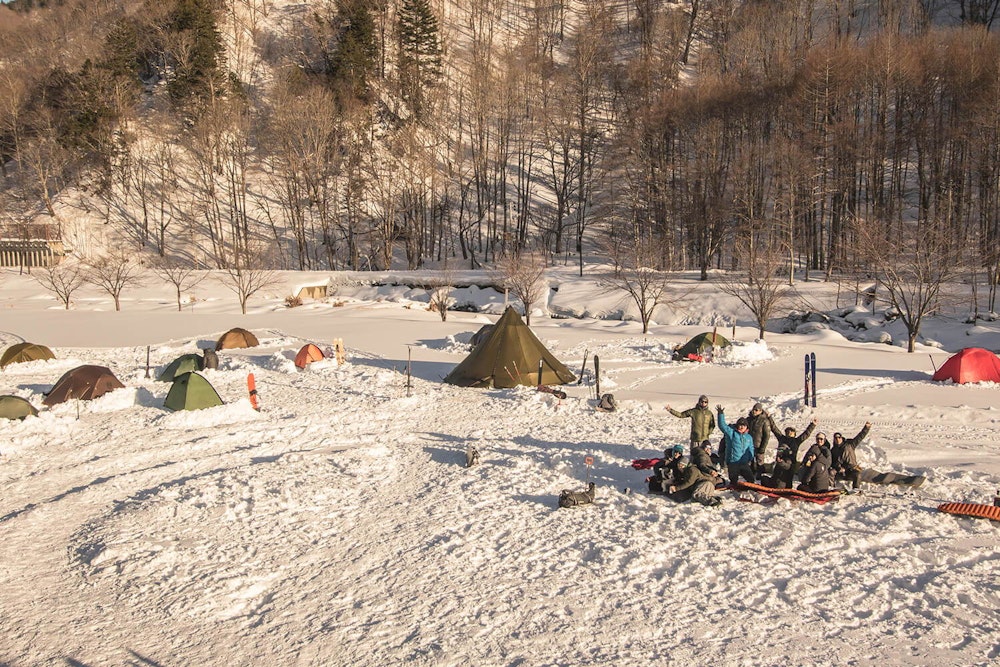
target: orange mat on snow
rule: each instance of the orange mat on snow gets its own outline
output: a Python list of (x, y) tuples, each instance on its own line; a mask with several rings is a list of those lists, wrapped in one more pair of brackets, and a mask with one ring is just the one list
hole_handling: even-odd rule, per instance
[(739, 481), (729, 487), (736, 490), (746, 490), (753, 491), (776, 498), (786, 498), (794, 500), (805, 500), (816, 503), (822, 504), (836, 500), (842, 495), (840, 491), (835, 490), (819, 493), (815, 493), (793, 489), (777, 489), (747, 482)]
[(975, 503), (966, 503), (950, 502), (939, 505), (937, 509), (943, 512), (956, 515), (990, 519), (1000, 521), (1000, 507), (992, 505), (979, 504)]

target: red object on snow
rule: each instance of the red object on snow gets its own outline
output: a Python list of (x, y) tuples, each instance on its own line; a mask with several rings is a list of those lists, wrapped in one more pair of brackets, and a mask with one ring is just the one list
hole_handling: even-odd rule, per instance
[(303, 369), (309, 364), (324, 358), (324, 353), (314, 344), (310, 343), (303, 346), (296, 355), (294, 363), (296, 367)]
[(932, 381), (940, 381), (951, 380), (956, 383), (995, 382), (1000, 382), (1000, 357), (989, 351), (981, 348), (965, 348), (945, 362), (932, 377)]
[(636, 459), (632, 461), (631, 465), (634, 469), (639, 470), (649, 469), (653, 468), (655, 464), (661, 461), (663, 459), (655, 458), (650, 459)]

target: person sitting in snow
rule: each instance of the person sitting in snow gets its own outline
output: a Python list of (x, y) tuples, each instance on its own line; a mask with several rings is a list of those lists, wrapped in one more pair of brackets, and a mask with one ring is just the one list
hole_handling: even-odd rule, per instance
[(839, 432), (834, 434), (831, 452), (832, 458), (831, 470), (835, 480), (851, 480), (853, 490), (859, 488), (861, 468), (857, 463), (856, 447), (869, 433), (871, 426), (871, 422), (867, 422), (854, 438), (847, 439)]
[(726, 440), (725, 459), (730, 483), (735, 483), (741, 477), (751, 483), (755, 483), (756, 477), (752, 467), (752, 463), (754, 459), (754, 446), (753, 439), (749, 432), (749, 424), (746, 418), (741, 417), (737, 420), (735, 428), (731, 427), (726, 421), (723, 407), (720, 403), (717, 407), (719, 428), (723, 431)]
[(824, 433), (818, 433), (815, 443), (811, 446), (803, 461), (804, 472), (802, 482), (797, 489), (815, 493), (825, 492), (831, 489), (834, 481), (830, 468), (832, 461), (831, 449)]
[(691, 447), (697, 446), (704, 440), (709, 438), (716, 425), (714, 417), (709, 406), (709, 398), (703, 394), (699, 398), (696, 406), (679, 413), (668, 405), (664, 407), (674, 416), (680, 418), (687, 418), (691, 420), (690, 443)]
[(704, 473), (691, 463), (687, 457), (682, 457), (677, 464), (681, 472), (680, 478), (666, 490), (670, 498), (678, 502), (686, 502), (690, 500), (694, 500), (708, 506), (715, 506), (721, 503), (720, 499), (716, 496), (716, 483), (718, 476), (718, 472)]
[(814, 418), (800, 436), (794, 427), (787, 426), (783, 433), (779, 431), (773, 419), (769, 415), (768, 419), (770, 431), (775, 437), (778, 443), (778, 448), (771, 475), (762, 478), (763, 485), (781, 489), (793, 487), (796, 473), (799, 467), (798, 458), (798, 453), (802, 443), (809, 438), (819, 421)]
[(690, 463), (706, 474), (710, 474), (713, 472), (719, 472), (712, 458), (711, 449), (711, 441), (706, 439), (699, 446), (692, 448), (690, 458)]
[(664, 457), (653, 466), (653, 475), (650, 479), (650, 487), (654, 492), (665, 493), (667, 488), (680, 476), (680, 472), (678, 468), (678, 462), (683, 456), (684, 450), (683, 445), (676, 445), (671, 448), (664, 450)]

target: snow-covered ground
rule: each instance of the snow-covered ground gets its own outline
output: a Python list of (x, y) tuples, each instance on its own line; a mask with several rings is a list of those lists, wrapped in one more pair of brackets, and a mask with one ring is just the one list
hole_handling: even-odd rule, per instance
[[(22, 422), (0, 421), (0, 662), (5, 665), (826, 665), (1000, 665), (1000, 523), (941, 514), (935, 506), (949, 500), (989, 503), (1000, 484), (1000, 393), (997, 386), (932, 384), (933, 369), (965, 345), (1000, 349), (998, 323), (961, 324), (960, 317), (932, 320), (924, 333), (935, 342), (910, 355), (898, 346), (849, 341), (838, 326), (792, 334), (768, 333), (765, 344), (731, 300), (692, 283), (693, 297), (644, 335), (635, 321), (533, 317), (532, 329), (577, 374), (585, 354), (601, 357), (601, 390), (615, 393), (619, 412), (596, 412), (593, 363), (563, 401), (530, 388), (472, 391), (439, 381), (468, 351), (468, 337), (494, 315), (454, 312), (443, 323), (418, 290), (341, 285), (337, 297), (286, 309), (284, 299), (294, 285), (325, 281), (329, 276), (286, 275), (286, 287), (252, 301), (245, 317), (226, 290), (206, 280), (180, 313), (163, 285), (126, 292), (121, 313), (98, 291), (83, 290), (66, 312), (31, 279), (7, 270), (0, 279), (0, 348), (25, 339), (50, 346), (58, 359), (10, 365), (0, 373), (0, 393), (17, 393), (41, 408), (42, 394), (67, 370), (85, 363), (108, 365), (127, 386), (99, 399), (58, 405)], [(804, 427), (814, 415), (823, 431), (853, 435), (869, 420), (874, 429), (858, 453), (864, 466), (927, 476), (920, 490), (872, 486), (829, 505), (739, 502), (728, 493), (719, 509), (646, 495), (644, 474), (628, 464), (687, 440), (688, 422), (669, 416), (663, 406), (689, 407), (702, 392), (737, 416), (759, 400), (781, 423)], [(169, 385), (146, 378), (146, 345), (155, 371), (236, 325), (257, 333), (261, 347), (221, 352), (221, 368), (204, 372), (227, 405), (196, 412), (170, 413), (161, 407)], [(629, 309), (594, 283), (559, 274), (548, 313), (604, 315)], [(722, 318), (737, 322), (735, 349), (716, 364), (672, 362), (671, 349)], [(324, 360), (298, 372), (292, 356), (307, 341), (326, 347), (337, 337), (348, 346), (347, 364)], [(817, 353), (819, 398), (816, 410), (801, 406), (803, 354)], [(580, 489), (595, 480), (598, 502), (580, 509), (556, 509), (560, 489)], [(826, 283), (799, 285), (831, 310), (852, 304)], [(502, 295), (470, 287), (455, 296), (502, 311)], [(245, 390), (247, 373), (255, 373), (263, 410), (252, 410)], [(465, 449), (472, 443), (483, 453), (480, 466), (465, 468)]]

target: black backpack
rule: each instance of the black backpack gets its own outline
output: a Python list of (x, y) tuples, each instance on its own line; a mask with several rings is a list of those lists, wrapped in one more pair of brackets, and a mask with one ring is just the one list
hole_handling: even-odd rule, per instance
[(608, 412), (612, 412), (616, 411), (618, 406), (613, 394), (609, 393), (605, 393), (600, 398), (597, 408), (599, 410)]
[(558, 502), (559, 506), (565, 508), (588, 504), (594, 502), (595, 492), (595, 483), (589, 483), (587, 491), (580, 492), (576, 492), (569, 490), (564, 490), (560, 493)]

